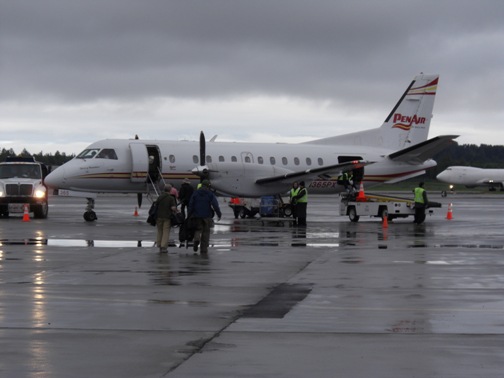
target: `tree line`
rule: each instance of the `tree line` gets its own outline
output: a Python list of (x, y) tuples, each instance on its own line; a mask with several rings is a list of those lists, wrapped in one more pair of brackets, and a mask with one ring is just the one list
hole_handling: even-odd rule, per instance
[(76, 156), (74, 154), (70, 155), (66, 155), (65, 152), (61, 153), (57, 151), (53, 154), (45, 153), (41, 152), (34, 154), (32, 154), (24, 148), (18, 155), (13, 149), (7, 149), (3, 148), (0, 152), (0, 161), (4, 161), (8, 157), (18, 156), (21, 157), (27, 157), (34, 156), (35, 160), (45, 164), (49, 166), (57, 166), (61, 165), (70, 160)]
[[(482, 145), (468, 144), (458, 145), (456, 142), (433, 157), (438, 164), (435, 168), (428, 171), (427, 176), (433, 179), (440, 172), (450, 166), (456, 165), (467, 166), (471, 166), (483, 168), (504, 168), (504, 146), (500, 145), (492, 145), (480, 144)], [(61, 165), (75, 157), (75, 154), (69, 155), (57, 151), (53, 154), (40, 152), (33, 155), (24, 148), (18, 155), (13, 149), (7, 149), (3, 148), (0, 152), (0, 161), (4, 161), (7, 156), (34, 156), (36, 160), (51, 166), (57, 166)]]

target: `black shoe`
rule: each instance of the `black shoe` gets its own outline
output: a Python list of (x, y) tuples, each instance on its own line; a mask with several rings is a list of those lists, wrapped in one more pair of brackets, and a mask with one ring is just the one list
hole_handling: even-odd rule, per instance
[(194, 241), (193, 244), (193, 251), (196, 252), (198, 251), (199, 241)]

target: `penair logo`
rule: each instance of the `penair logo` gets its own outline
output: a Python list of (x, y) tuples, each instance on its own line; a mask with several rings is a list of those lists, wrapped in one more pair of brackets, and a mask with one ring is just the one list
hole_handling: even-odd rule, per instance
[(392, 128), (399, 128), (406, 131), (410, 130), (412, 125), (416, 125), (425, 124), (427, 118), (423, 117), (418, 117), (417, 115), (409, 116), (403, 116), (402, 114), (398, 113), (393, 115), (393, 120), (394, 124), (393, 124)]

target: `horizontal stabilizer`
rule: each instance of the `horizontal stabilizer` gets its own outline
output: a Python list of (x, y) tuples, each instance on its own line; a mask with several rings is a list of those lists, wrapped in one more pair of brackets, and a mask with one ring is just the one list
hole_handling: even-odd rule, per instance
[(388, 156), (391, 160), (414, 164), (418, 164), (432, 158), (436, 154), (446, 148), (449, 144), (454, 143), (453, 139), (457, 138), (459, 135), (446, 135), (444, 136), (438, 136), (404, 149), (400, 150), (389, 155)]
[(324, 175), (331, 175), (336, 176), (341, 174), (346, 171), (350, 171), (354, 169), (362, 168), (365, 166), (374, 163), (367, 161), (356, 160), (354, 161), (346, 162), (339, 164), (315, 168), (302, 171), (288, 173), (281, 175), (271, 177), (263, 178), (256, 180), (256, 184), (266, 184), (273, 183), (286, 180), (295, 179), (301, 180), (315, 178)]

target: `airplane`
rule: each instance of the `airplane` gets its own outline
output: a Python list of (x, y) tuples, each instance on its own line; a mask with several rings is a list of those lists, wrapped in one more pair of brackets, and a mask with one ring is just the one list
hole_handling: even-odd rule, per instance
[(368, 187), (384, 183), (394, 183), (424, 174), (427, 169), (434, 167), (436, 163), (431, 157), (449, 145), (459, 135), (446, 135), (427, 139), (430, 126), (439, 75), (428, 75), (421, 73), (415, 77), (390, 112), (381, 126), (377, 128), (295, 144), (279, 143), (250, 143), (218, 142), (213, 138), (207, 143), (202, 131), (199, 141), (181, 141), (126, 139), (105, 139), (91, 144), (70, 161), (52, 171), (44, 181), (57, 195), (85, 197), (88, 202), (84, 215), (86, 221), (97, 220), (93, 202), (97, 193), (137, 193), (140, 208), (143, 194), (149, 195), (165, 182), (178, 186), (187, 178), (194, 184), (209, 178), (212, 187), (217, 193), (234, 197), (257, 197), (287, 193), (294, 181), (304, 181), (310, 194), (336, 194), (346, 190), (338, 179), (343, 172), (352, 171), (357, 180)]
[(439, 181), (445, 182), (454, 185), (454, 184), (463, 185), (470, 189), (479, 186), (484, 186), (488, 187), (490, 191), (494, 191), (498, 188), (502, 191), (504, 191), (504, 169), (489, 169), (466, 166), (450, 166), (436, 176)]

